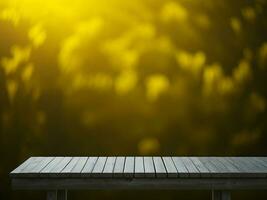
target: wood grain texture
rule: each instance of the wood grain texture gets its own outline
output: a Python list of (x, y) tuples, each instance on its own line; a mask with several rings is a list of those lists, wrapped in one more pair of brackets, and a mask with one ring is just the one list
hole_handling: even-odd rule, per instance
[(112, 177), (113, 175), (113, 171), (116, 160), (116, 157), (108, 157), (106, 161), (105, 167), (104, 167), (102, 175), (104, 177)]
[(167, 177), (167, 172), (163, 162), (162, 157), (153, 157), (154, 164), (156, 173), (156, 177), (159, 178), (163, 178)]
[(91, 171), (92, 172), (95, 165), (98, 159), (98, 157), (89, 157), (86, 162), (81, 172), (81, 176), (84, 177), (88, 177), (91, 175)]
[(167, 176), (171, 178), (171, 177), (175, 178), (178, 177), (178, 172), (171, 157), (162, 157), (164, 164), (166, 168), (167, 174)]
[(117, 157), (116, 160), (113, 173), (113, 176), (118, 178), (123, 177), (124, 165), (125, 161), (125, 157)]
[(91, 177), (101, 177), (107, 160), (107, 157), (99, 157), (95, 164), (95, 165), (91, 174)]
[(261, 178), (267, 178), (267, 159), (264, 157), (167, 157), (159, 157), (161, 156), (151, 157), (147, 156), (143, 157), (126, 157), (121, 156), (117, 157), (32, 157), (28, 159), (10, 173), (11, 178), (17, 177), (22, 178), (36, 178), (40, 177), (47, 178), (55, 178), (59, 177), (64, 178), (70, 177), (77, 178), (81, 177), (88, 178), (110, 178), (114, 179), (123, 178), (165, 178), (163, 179), (173, 178), (177, 179), (182, 178)]
[(134, 177), (138, 178), (142, 178), (145, 177), (145, 173), (144, 162), (144, 158), (142, 157), (135, 157), (135, 162), (134, 173)]
[(129, 178), (133, 177), (134, 175), (135, 159), (134, 157), (126, 157), (124, 169), (124, 177)]
[(172, 159), (178, 172), (180, 178), (181, 177), (189, 177), (189, 173), (188, 170), (182, 161), (180, 157), (172, 157)]
[(155, 175), (155, 170), (154, 163), (152, 157), (144, 157), (144, 165), (145, 173), (145, 177), (152, 178), (153, 178), (157, 175)]
[(195, 157), (191, 157), (189, 158), (199, 171), (200, 172), (200, 176), (205, 178), (206, 177), (211, 177), (211, 175), (210, 170), (198, 159), (200, 158)]

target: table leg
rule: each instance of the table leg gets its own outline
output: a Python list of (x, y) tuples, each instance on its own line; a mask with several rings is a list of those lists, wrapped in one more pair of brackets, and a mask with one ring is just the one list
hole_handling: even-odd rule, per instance
[(58, 190), (57, 193), (57, 199), (60, 200), (67, 200), (67, 190)]
[(231, 195), (230, 191), (223, 191), (217, 190), (213, 190), (212, 193), (212, 200), (231, 200)]
[(47, 191), (47, 200), (57, 200), (57, 190), (50, 190), (52, 191)]
[(50, 190), (52, 191), (47, 191), (47, 200), (67, 200), (67, 190)]

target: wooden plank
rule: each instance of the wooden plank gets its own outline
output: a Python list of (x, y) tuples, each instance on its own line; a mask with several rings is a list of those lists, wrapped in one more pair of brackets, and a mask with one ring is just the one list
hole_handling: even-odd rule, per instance
[(124, 165), (125, 161), (125, 157), (117, 157), (116, 159), (113, 175), (115, 177), (123, 177)]
[(98, 157), (89, 157), (86, 162), (81, 172), (81, 176), (87, 177), (90, 176), (96, 163), (98, 159)]
[(172, 159), (178, 172), (178, 176), (181, 177), (188, 177), (189, 175), (189, 173), (187, 169), (182, 161), (180, 157), (172, 157)]
[(87, 157), (79, 157), (79, 159), (76, 164), (71, 171), (71, 174), (81, 174), (82, 171), (85, 166), (86, 163), (89, 158)]
[(232, 163), (236, 165), (238, 167), (240, 168), (238, 169), (243, 169), (244, 172), (248, 173), (253, 172), (251, 173), (256, 173), (258, 172), (257, 168), (256, 168), (248, 162), (242, 158), (240, 157), (229, 157), (228, 159), (232, 161)]
[(142, 178), (145, 177), (144, 164), (144, 162), (143, 157), (135, 157), (135, 164), (134, 177), (138, 178)]
[(256, 157), (258, 158), (267, 164), (267, 156), (263, 157)]
[(105, 177), (111, 177), (113, 176), (113, 172), (116, 160), (116, 157), (108, 157), (104, 168), (103, 171), (102, 176)]
[(10, 174), (13, 176), (14, 176), (19, 173), (26, 167), (31, 163), (35, 161), (38, 157), (31, 157), (25, 161), (11, 172)]
[(264, 167), (267, 167), (267, 163), (265, 163), (263, 159), (260, 158), (262, 157), (252, 157), (251, 159), (256, 162), (260, 164)]
[(108, 157), (99, 157), (95, 165), (91, 174), (92, 177), (101, 177), (103, 172), (103, 168), (104, 169), (107, 158)]
[(57, 174), (61, 172), (67, 165), (70, 161), (71, 161), (72, 157), (64, 157), (60, 162), (51, 169), (50, 173)]
[(61, 174), (66, 174), (70, 173), (77, 163), (79, 161), (80, 157), (73, 157), (73, 158), (62, 171)]
[(162, 159), (161, 157), (153, 157), (154, 164), (156, 173), (156, 177), (159, 178), (163, 178), (167, 177), (167, 172)]
[(188, 157), (182, 157), (180, 158), (181, 160), (184, 164), (188, 171), (189, 175), (189, 177), (200, 177), (200, 172), (193, 163)]
[(213, 177), (222, 177), (223, 175), (223, 173), (208, 159), (204, 157), (200, 157), (198, 158), (201, 163), (210, 171), (210, 176)]
[(221, 157), (209, 157), (210, 161), (220, 170), (222, 178), (223, 177), (231, 178), (236, 177), (246, 177), (242, 175), (244, 174), (242, 173), (241, 173), (237, 167), (236, 167), (231, 163), (230, 163), (225, 159)]
[(232, 171), (229, 169), (222, 163), (216, 158), (214, 157), (208, 157), (210, 158), (206, 158), (212, 163), (213, 163), (216, 168), (227, 176), (230, 175), (231, 175)]
[(265, 166), (264, 166), (260, 163), (254, 160), (250, 157), (241, 157), (242, 160), (244, 160), (244, 162), (249, 163), (249, 165), (260, 173), (266, 173), (267, 171)]
[(134, 164), (135, 160), (134, 157), (126, 157), (124, 171), (124, 177), (129, 178), (133, 177), (134, 173), (134, 169), (135, 163)]
[(47, 176), (48, 173), (52, 173), (51, 172), (64, 158), (65, 157), (55, 157), (48, 165), (41, 170), (40, 175), (45, 176)]
[(40, 164), (45, 158), (46, 157), (36, 157), (36, 159), (30, 163), (23, 169), (22, 169), (21, 173), (27, 173), (31, 172), (31, 170)]
[(239, 169), (242, 175), (243, 176), (247, 177), (251, 177), (258, 178), (265, 177), (265, 174), (259, 173), (258, 172), (255, 168), (251, 167), (249, 163), (247, 166), (246, 162), (243, 162), (241, 158), (240, 160), (240, 157), (226, 157), (228, 158), (224, 158), (226, 159)]
[(205, 165), (201, 162), (200, 161), (197, 157), (189, 157), (189, 158), (193, 163), (198, 170), (199, 170), (201, 178), (202, 177), (211, 177), (210, 172), (208, 168), (204, 166)]
[(231, 177), (238, 177), (245, 178), (247, 175), (241, 171), (232, 163), (224, 157), (216, 157), (216, 159), (224, 165), (230, 172), (227, 174), (225, 174), (225, 178), (226, 176)]
[(171, 157), (162, 157), (164, 164), (166, 168), (167, 174), (167, 176), (171, 178), (178, 177), (178, 172)]
[(205, 178), (209, 173), (210, 177), (231, 178), (266, 178), (267, 174), (266, 157), (134, 157), (116, 157), (98, 157), (49, 157), (32, 157), (21, 164), (21, 165), (11, 172), (11, 176), (13, 176), (12, 172), (16, 171), (20, 173), (15, 173), (15, 177), (24, 177), (37, 176), (48, 177), (53, 176), (57, 177), (62, 175), (73, 176), (73, 177), (88, 176), (94, 171), (93, 177), (129, 177), (157, 177), (162, 178), (167, 176), (172, 177), (176, 176), (183, 177), (196, 177), (200, 176)]
[(39, 174), (43, 168), (44, 168), (55, 158), (53, 157), (45, 157), (41, 160), (42, 161), (37, 164), (39, 165), (36, 165), (32, 168), (24, 171), (21, 173), (26, 173), (26, 176), (33, 177), (37, 177), (41, 174)]
[(153, 158), (151, 157), (144, 157), (144, 163), (145, 177), (151, 178), (155, 177), (155, 169), (153, 161)]

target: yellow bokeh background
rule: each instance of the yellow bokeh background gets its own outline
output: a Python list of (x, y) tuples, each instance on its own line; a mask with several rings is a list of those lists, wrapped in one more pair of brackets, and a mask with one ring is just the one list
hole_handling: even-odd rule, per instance
[[(0, 146), (2, 158), (8, 152), (3, 164), (0, 164), (0, 177), (18, 162), (31, 155), (86, 155), (90, 154), (109, 155), (239, 155), (267, 154), (266, 104), (267, 92), (266, 88), (267, 52), (267, 0), (244, 1), (216, 0), (135, 0), (131, 1), (115, 0), (52, 0), (41, 1), (35, 0), (0, 0)], [(3, 193), (4, 197), (10, 197), (8, 193)]]

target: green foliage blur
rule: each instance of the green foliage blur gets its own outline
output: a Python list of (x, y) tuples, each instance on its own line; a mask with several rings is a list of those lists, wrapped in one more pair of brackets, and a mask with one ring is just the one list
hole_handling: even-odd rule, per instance
[[(267, 155), (267, 119), (266, 110), (267, 88), (266, 84), (267, 76), (267, 0), (135, 0), (131, 1), (115, 0), (49, 0), (45, 1), (27, 0), (0, 0), (0, 199), (37, 199), (39, 194), (12, 192), (8, 173), (21, 162), (31, 156), (69, 155), (73, 156), (98, 155)], [(89, 197), (98, 198), (125, 198), (126, 193), (106, 193), (94, 193)], [(165, 199), (177, 198), (174, 193), (164, 193)], [(250, 195), (238, 196), (236, 199), (249, 199)], [(159, 192), (153, 196), (159, 199), (164, 197)], [(87, 194), (76, 194), (77, 198), (84, 198)], [(150, 197), (153, 193), (140, 193), (145, 196)]]

